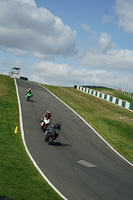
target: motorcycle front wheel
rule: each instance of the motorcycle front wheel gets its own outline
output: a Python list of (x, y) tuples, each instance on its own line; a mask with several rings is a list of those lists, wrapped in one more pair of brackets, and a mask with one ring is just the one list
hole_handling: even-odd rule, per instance
[(47, 125), (45, 123), (43, 126), (43, 132), (45, 132), (47, 127)]
[(50, 136), (48, 141), (48, 145), (51, 145), (54, 139), (54, 137), (52, 136)]
[(45, 136), (45, 140), (47, 143), (49, 135), (47, 133)]

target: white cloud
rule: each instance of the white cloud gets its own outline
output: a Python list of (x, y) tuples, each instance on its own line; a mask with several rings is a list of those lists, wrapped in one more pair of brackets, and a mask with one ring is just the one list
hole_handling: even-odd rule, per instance
[(102, 18), (102, 22), (103, 24), (107, 24), (113, 22), (113, 16), (111, 16), (107, 14), (105, 14)]
[(101, 50), (106, 51), (108, 49), (112, 49), (114, 45), (111, 41), (112, 37), (111, 39), (111, 35), (106, 33), (102, 32), (99, 38), (98, 44), (98, 48)]
[(14, 1), (19, 2), (23, 4), (28, 4), (28, 5), (36, 7), (36, 4), (34, 0), (12, 0), (12, 1), (16, 2)]
[(32, 70), (33, 74), (37, 74), (32, 76), (40, 81), (45, 82), (48, 84), (55, 85), (53, 84), (59, 85), (64, 84), (68, 84), (69, 80), (71, 80), (71, 72), (73, 71), (72, 67), (67, 66), (69, 65), (63, 64), (59, 64), (52, 62), (48, 62), (40, 61), (42, 62), (35, 63), (33, 66)]
[(86, 65), (85, 66), (97, 68), (109, 70), (128, 70), (133, 72), (133, 51), (127, 50), (111, 49), (113, 50), (107, 50), (106, 53), (100, 52), (94, 52), (88, 51), (84, 53), (81, 59), (81, 61), (82, 65)]
[[(78, 53), (77, 57), (74, 57), (83, 65), (79, 67), (78, 62), (76, 68), (65, 64), (59, 64), (54, 61), (59, 59), (58, 55), (69, 56), (74, 56), (76, 47), (75, 41), (76, 37), (76, 32), (72, 30), (69, 26), (63, 24), (61, 18), (55, 16), (48, 10), (44, 8), (38, 8), (34, 0), (0, 0), (0, 49), (3, 49), (3, 58), (6, 50), (8, 59), (4, 59), (0, 56), (1, 71), (5, 72), (9, 71), (10, 67), (21, 67), (21, 75), (27, 77), (29, 73), (29, 80), (35, 81), (51, 85), (72, 86), (76, 84), (85, 85), (85, 84), (100, 85), (111, 87), (119, 87), (120, 81), (123, 85), (129, 85), (133, 88), (132, 78), (133, 70), (133, 51), (126, 49), (119, 49), (112, 41), (111, 35), (103, 32), (101, 34), (96, 45), (92, 48), (89, 46), (87, 50)], [(116, 0), (116, 9), (119, 19), (119, 25), (127, 32), (133, 33), (133, 5), (132, 0)], [(89, 33), (91, 44), (94, 45), (97, 35), (88, 24), (81, 23), (80, 26)], [(112, 22), (113, 18), (108, 15), (104, 15), (102, 19), (103, 24)], [(13, 57), (9, 56), (9, 53), (21, 57), (21, 61)], [(43, 59), (44, 61), (37, 62), (32, 66), (34, 59), (39, 60)], [(27, 61), (23, 58), (26, 54), (30, 55), (29, 60), (26, 56)], [(45, 61), (49, 59), (49, 63)]]
[(89, 25), (82, 23), (80, 23), (80, 25), (86, 32), (90, 34), (91, 32), (91, 27)]
[(117, 48), (111, 41), (111, 37), (110, 35), (105, 33), (101, 33), (98, 44), (95, 48), (88, 51), (87, 49), (85, 52), (79, 53), (79, 59), (82, 65), (87, 66), (93, 68), (103, 69), (108, 71), (115, 70), (115, 71), (118, 70), (124, 71), (123, 70), (127, 71), (127, 70), (133, 73), (133, 51), (127, 49), (127, 50)]
[(54, 61), (55, 59), (56, 58), (52, 55), (50, 55), (42, 54), (37, 52), (33, 54), (35, 55), (34, 56), (39, 59), (45, 60)]
[(109, 72), (105, 70), (92, 70), (85, 68), (75, 68), (64, 64), (60, 64), (51, 62), (46, 62), (42, 61), (44, 62), (39, 62), (34, 64), (32, 68), (33, 69), (30, 69), (31, 74), (30, 78), (35, 81), (37, 82), (46, 84), (51, 85), (68, 86), (81, 85), (90, 85), (105, 86), (114, 88), (118, 89), (120, 87), (120, 83), (123, 90), (124, 90), (128, 82), (128, 90), (129, 88), (133, 88), (133, 82), (131, 82), (132, 78), (132, 74), (129, 72), (119, 72), (115, 71)]
[(7, 48), (6, 51), (7, 52), (16, 56), (18, 56), (23, 57), (27, 55), (27, 51), (21, 50), (22, 49), (12, 48)]
[(34, 0), (0, 0), (0, 46), (4, 48), (11, 48), (20, 49), (24, 51), (38, 52), (38, 53), (46, 55), (71, 55), (75, 53), (75, 42), (76, 32), (72, 30), (69, 26), (63, 24), (62, 20), (58, 17), (54, 16), (50, 11), (44, 8), (37, 8)]
[(115, 9), (119, 19), (118, 25), (124, 29), (124, 31), (125, 31), (129, 33), (133, 34), (133, 1), (131, 0), (116, 0)]

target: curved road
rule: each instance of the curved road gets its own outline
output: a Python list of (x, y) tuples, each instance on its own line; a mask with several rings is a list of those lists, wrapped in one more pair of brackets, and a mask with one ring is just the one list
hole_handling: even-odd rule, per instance
[[(23, 125), (26, 144), (31, 155), (41, 170), (53, 185), (69, 200), (133, 200), (133, 167), (120, 157), (102, 140), (93, 131), (90, 127), (82, 121), (79, 117), (60, 101), (45, 89), (38, 85), (27, 81), (16, 79), (17, 83), (18, 89), (22, 110)], [(51, 111), (53, 119), (51, 125), (59, 121), (62, 122), (62, 130), (59, 138), (56, 139), (53, 145), (49, 146), (44, 140), (44, 134), (40, 127), (40, 120), (42, 116), (47, 110)], [(26, 101), (25, 96), (26, 90), (31, 87), (34, 95), (29, 102)]]

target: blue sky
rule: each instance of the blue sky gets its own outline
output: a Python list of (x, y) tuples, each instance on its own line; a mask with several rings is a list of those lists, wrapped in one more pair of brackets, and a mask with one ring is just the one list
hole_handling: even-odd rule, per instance
[(69, 86), (78, 85), (101, 85), (118, 89), (120, 86), (122, 90), (126, 90), (133, 92), (133, 0), (99, 0), (35, 0), (0, 0), (0, 74), (8, 74), (12, 67), (21, 67), (20, 75), (28, 77), (30, 80), (51, 85)]

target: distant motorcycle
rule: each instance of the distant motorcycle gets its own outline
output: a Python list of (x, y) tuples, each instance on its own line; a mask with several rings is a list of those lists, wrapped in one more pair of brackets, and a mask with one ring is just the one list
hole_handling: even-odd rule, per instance
[(49, 119), (45, 117), (41, 120), (40, 125), (44, 132), (45, 132), (48, 126), (49, 124), (50, 126), (50, 119)]
[(34, 94), (28, 93), (27, 93), (25, 97), (26, 97), (27, 101), (31, 100), (30, 99), (33, 95)]

